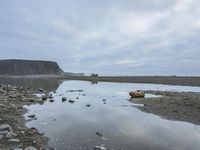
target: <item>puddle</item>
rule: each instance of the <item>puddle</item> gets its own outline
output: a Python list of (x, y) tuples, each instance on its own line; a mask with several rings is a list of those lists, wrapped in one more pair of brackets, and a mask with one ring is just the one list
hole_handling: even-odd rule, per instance
[[(34, 127), (49, 137), (49, 145), (59, 150), (76, 150), (80, 149), (85, 150), (91, 150), (98, 145), (104, 145), (107, 149), (140, 150), (146, 149), (151, 150), (186, 150), (190, 149), (195, 150), (200, 150), (200, 127), (186, 122), (172, 121), (163, 119), (155, 115), (142, 112), (138, 109), (139, 105), (132, 104), (126, 99), (129, 98), (128, 92), (131, 90), (162, 90), (189, 91), (199, 92), (200, 88), (194, 87), (186, 87), (162, 85), (144, 84), (107, 83), (101, 83), (92, 85), (88, 82), (80, 81), (67, 81), (62, 83), (56, 91), (56, 93), (52, 93), (55, 101), (52, 103), (47, 101), (42, 105), (37, 104), (25, 107), (29, 109), (29, 114), (35, 114), (38, 119), (26, 123), (28, 127)], [(67, 98), (66, 102), (62, 102), (62, 96)], [(146, 94), (147, 98), (156, 95)], [(69, 103), (69, 100), (74, 100), (74, 103)], [(75, 92), (70, 92), (70, 90), (75, 90)]]

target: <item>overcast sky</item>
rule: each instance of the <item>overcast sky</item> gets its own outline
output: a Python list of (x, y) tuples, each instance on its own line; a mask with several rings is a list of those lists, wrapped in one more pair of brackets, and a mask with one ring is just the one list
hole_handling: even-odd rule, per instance
[(62, 69), (68, 72), (84, 72), (88, 73), (93, 72), (106, 75), (174, 75), (200, 75), (200, 0), (0, 0), (0, 59), (8, 59), (12, 58), (19, 59), (29, 59), (50, 60), (58, 62)]

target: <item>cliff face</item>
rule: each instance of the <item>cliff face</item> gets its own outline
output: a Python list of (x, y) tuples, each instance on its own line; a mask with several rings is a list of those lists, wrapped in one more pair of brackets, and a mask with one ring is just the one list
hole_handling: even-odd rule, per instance
[(28, 60), (0, 60), (0, 75), (11, 75), (15, 76), (20, 75), (63, 75), (64, 73), (59, 67), (57, 63), (56, 62), (46, 61)]

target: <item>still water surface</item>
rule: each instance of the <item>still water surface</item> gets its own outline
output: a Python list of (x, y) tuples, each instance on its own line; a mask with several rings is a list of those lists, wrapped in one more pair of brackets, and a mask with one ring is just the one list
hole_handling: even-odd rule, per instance
[[(65, 81), (57, 88), (56, 93), (52, 92), (54, 97), (55, 102), (52, 103), (47, 101), (42, 105), (37, 104), (25, 107), (29, 109), (29, 114), (36, 114), (38, 120), (34, 120), (27, 123), (27, 127), (34, 127), (49, 137), (49, 145), (59, 150), (76, 150), (80, 149), (85, 150), (92, 150), (95, 145), (104, 145), (107, 149), (122, 150), (200, 150), (200, 126), (185, 122), (165, 120), (158, 116), (142, 112), (132, 103), (128, 101), (128, 92), (131, 90), (165, 90), (188, 91), (200, 92), (200, 88), (196, 87), (170, 86), (166, 85), (144, 84), (111, 83), (89, 84), (89, 82), (77, 81)], [(76, 101), (72, 104), (67, 101), (62, 102), (62, 97), (64, 96), (68, 99), (71, 99)], [(82, 90), (84, 91), (69, 92), (69, 90)], [(88, 104), (92, 105), (89, 107), (85, 106)], [(103, 135), (96, 134), (97, 132)], [(104, 98), (107, 101), (103, 101)]]

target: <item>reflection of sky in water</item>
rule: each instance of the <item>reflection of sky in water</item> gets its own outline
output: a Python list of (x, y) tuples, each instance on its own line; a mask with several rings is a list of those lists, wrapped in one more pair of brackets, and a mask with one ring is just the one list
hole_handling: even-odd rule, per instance
[[(59, 86), (56, 94), (54, 94), (55, 98), (55, 103), (45, 102), (45, 105), (34, 105), (27, 107), (30, 111), (30, 113), (36, 113), (38, 119), (27, 123), (28, 126), (33, 126), (37, 128), (42, 132), (44, 132), (50, 139), (49, 145), (56, 147), (58, 150), (71, 149), (77, 150), (81, 148), (84, 149), (93, 149), (94, 146), (104, 144), (108, 148), (112, 148), (117, 149), (122, 148), (128, 150), (136, 149), (169, 150), (200, 150), (200, 127), (186, 122), (172, 121), (166, 120), (154, 115), (142, 112), (136, 108), (130, 106), (132, 105), (127, 99), (129, 98), (128, 93), (131, 90), (157, 90), (157, 86), (159, 90), (174, 90), (181, 91), (184, 89), (187, 91), (200, 91), (199, 88), (161, 85), (139, 84), (102, 83), (91, 85), (87, 82), (77, 81), (67, 81)], [(76, 101), (73, 105), (67, 102), (62, 103), (61, 96), (58, 94), (64, 94), (68, 99), (70, 98)], [(104, 134), (104, 138), (98, 137), (95, 133), (98, 131)], [(84, 90), (84, 92), (65, 92), (68, 90)], [(103, 104), (102, 99), (106, 99), (107, 104)], [(86, 104), (91, 104), (91, 107), (86, 107)], [(79, 96), (79, 100), (75, 98)], [(123, 107), (124, 105), (131, 107)], [(86, 93), (86, 96), (81, 95)]]

